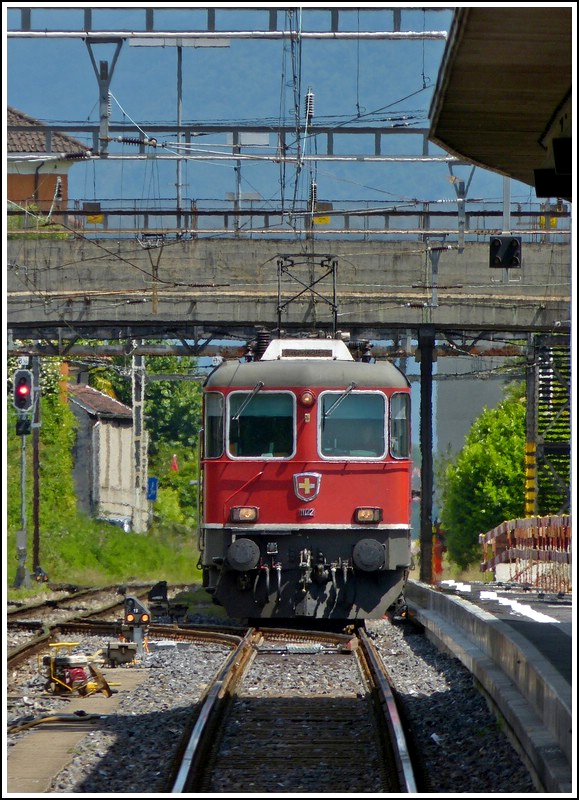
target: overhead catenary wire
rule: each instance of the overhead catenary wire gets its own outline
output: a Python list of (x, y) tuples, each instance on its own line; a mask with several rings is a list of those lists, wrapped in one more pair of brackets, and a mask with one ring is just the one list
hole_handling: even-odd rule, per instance
[[(301, 93), (302, 64), (301, 59), (303, 41), (309, 39), (346, 39), (355, 40), (358, 55), (356, 71), (357, 79), (356, 115), (353, 119), (354, 124), (360, 124), (364, 119), (371, 120), (386, 107), (367, 112), (360, 105), (359, 83), (360, 79), (360, 46), (363, 41), (377, 39), (409, 40), (417, 39), (422, 42), (423, 54), (426, 38), (446, 39), (445, 31), (380, 31), (368, 32), (360, 31), (360, 9), (357, 10), (357, 31), (334, 31), (325, 33), (320, 31), (303, 31), (302, 7), (294, 9), (284, 10), (286, 23), (283, 31), (232, 32), (232, 38), (244, 38), (249, 35), (259, 38), (282, 38), (285, 47), (288, 43), (291, 49), (294, 71), (294, 89), (297, 93), (295, 108), (299, 108)], [(279, 166), (285, 177), (288, 167), (295, 166), (296, 174), (293, 209), (297, 207), (301, 175), (307, 155), (311, 165), (309, 187), (318, 174), (319, 159), (316, 154), (306, 154), (305, 142), (310, 137), (307, 114), (305, 131), (298, 125), (297, 130), (295, 162), (290, 159), (293, 154), (289, 154), (289, 160), (279, 162)], [(122, 102), (109, 88), (108, 93), (109, 102), (113, 102), (141, 135), (145, 144), (152, 144), (155, 140), (147, 134), (147, 124), (137, 122), (134, 114), (130, 115), (127, 110), (127, 102)], [(162, 145), (163, 151), (181, 157), (180, 143), (166, 142)], [(266, 160), (269, 154), (261, 155), (253, 154), (243, 154), (243, 160), (248, 163)], [(208, 156), (218, 155), (219, 145), (213, 145), (214, 153), (207, 153), (199, 149), (190, 152), (194, 155)], [(205, 38), (209, 41), (216, 36), (216, 32), (207, 31), (200, 33), (198, 38)], [(343, 125), (345, 120), (328, 116), (329, 123)], [(215, 166), (223, 166), (218, 159), (211, 163)], [(47, 32), (48, 36), (57, 36), (57, 31)], [(403, 121), (412, 125), (416, 120), (412, 119)], [(142, 38), (152, 38), (147, 31)], [(156, 196), (156, 192), (149, 186), (150, 193)], [(193, 34), (183, 32), (183, 36), (188, 37)], [(308, 196), (305, 188), (303, 200)], [(423, 26), (427, 25), (425, 16)], [(97, 39), (100, 34), (94, 33)]]

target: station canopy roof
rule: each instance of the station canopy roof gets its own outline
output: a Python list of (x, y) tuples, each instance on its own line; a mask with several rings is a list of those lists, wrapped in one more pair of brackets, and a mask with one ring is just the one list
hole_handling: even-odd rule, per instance
[(429, 139), (448, 152), (472, 163), (535, 187), (537, 196), (572, 200), (572, 39), (574, 20), (572, 5), (523, 6), (516, 4), (509, 8), (504, 6), (459, 8), (455, 11), (430, 111), (431, 129)]

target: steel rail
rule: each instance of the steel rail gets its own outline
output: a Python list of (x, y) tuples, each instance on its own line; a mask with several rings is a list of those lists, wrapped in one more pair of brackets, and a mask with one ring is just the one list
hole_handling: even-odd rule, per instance
[(224, 707), (224, 701), (235, 685), (240, 682), (245, 672), (256, 652), (255, 647), (256, 641), (263, 637), (253, 629), (249, 629), (237, 648), (227, 659), (221, 669), (202, 702), (201, 708), (191, 734), (185, 747), (179, 768), (173, 782), (171, 793), (184, 793), (187, 789), (204, 760), (206, 746), (209, 738), (207, 734), (217, 725)]
[(389, 730), (400, 783), (401, 792), (416, 793), (417, 789), (413, 768), (397, 706), (388, 681), (384, 665), (376, 649), (364, 630), (360, 629), (358, 633), (362, 646), (364, 655), (367, 659), (373, 680), (376, 686), (383, 715)]
[(377, 710), (381, 711), (389, 737), (401, 792), (416, 793), (414, 773), (395, 701), (389, 686), (384, 667), (376, 650), (362, 629), (357, 632), (359, 640), (349, 635), (303, 631), (269, 630), (262, 632), (250, 629), (235, 651), (230, 655), (207, 692), (186, 745), (175, 777), (172, 782), (171, 793), (184, 793), (190, 791), (206, 761), (212, 733), (216, 731), (225, 711), (225, 702), (242, 680), (258, 651), (259, 642), (264, 638), (263, 633), (267, 633), (268, 640), (290, 640), (307, 642), (313, 638), (324, 641), (326, 646), (334, 649), (355, 651), (367, 679), (375, 689), (378, 699)]

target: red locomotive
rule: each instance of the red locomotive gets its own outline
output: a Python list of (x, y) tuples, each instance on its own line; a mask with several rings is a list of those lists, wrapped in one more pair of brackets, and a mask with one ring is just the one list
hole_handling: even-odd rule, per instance
[(345, 343), (338, 339), (274, 339), (249, 361), (224, 361), (209, 375), (204, 386), (204, 428), (202, 462), (202, 507), (200, 515), (199, 544), (204, 587), (232, 618), (296, 618), (359, 619), (380, 617), (401, 602), (410, 564), (411, 445), (409, 381), (391, 362), (355, 361)]

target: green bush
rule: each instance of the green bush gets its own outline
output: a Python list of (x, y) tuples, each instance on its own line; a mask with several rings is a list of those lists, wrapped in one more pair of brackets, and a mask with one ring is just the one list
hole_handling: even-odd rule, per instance
[(448, 463), (441, 478), (441, 498), (442, 504), (441, 521), (450, 560), (463, 570), (480, 559), (481, 553), (478, 536), (507, 520), (523, 516), (524, 502), (525, 404), (519, 393), (511, 391), (510, 395), (493, 410), (486, 409), (474, 423), (465, 439), (465, 445), (453, 463)]
[[(48, 216), (40, 213), (38, 206), (34, 204), (28, 204), (26, 208), (19, 209), (20, 213), (7, 215), (7, 239), (45, 239), (66, 240), (70, 238), (70, 232), (60, 224), (52, 221)], [(16, 204), (10, 203), (10, 209), (19, 208)]]

